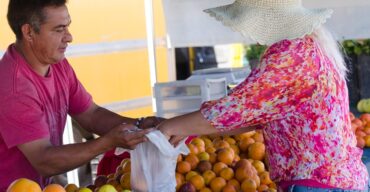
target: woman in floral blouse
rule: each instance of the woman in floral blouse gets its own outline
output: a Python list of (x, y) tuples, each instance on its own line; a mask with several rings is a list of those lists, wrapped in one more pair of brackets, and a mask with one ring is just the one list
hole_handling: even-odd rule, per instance
[(176, 117), (163, 122), (158, 128), (175, 143), (184, 136), (195, 134), (199, 135), (220, 133), (227, 134), (234, 134), (259, 129), (263, 131), (269, 161), (271, 178), (278, 183), (280, 189), (286, 191), (354, 191), (367, 190), (368, 176), (367, 170), (361, 160), (362, 150), (356, 147), (356, 139), (352, 131), (349, 114), (348, 92), (345, 79), (346, 69), (345, 64), (334, 39), (331, 35), (322, 25), (331, 14), (331, 10), (324, 9), (316, 10), (309, 10), (302, 7), (300, 0), (236, 0), (233, 4), (206, 10), (206, 12), (234, 30), (250, 36), (259, 43), (269, 45), (256, 69), (227, 96), (218, 100), (203, 103), (199, 111)]

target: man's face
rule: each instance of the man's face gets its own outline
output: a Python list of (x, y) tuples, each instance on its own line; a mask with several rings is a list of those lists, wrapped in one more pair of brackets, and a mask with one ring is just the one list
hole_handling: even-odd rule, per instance
[(44, 23), (40, 27), (39, 33), (34, 32), (32, 37), (32, 41), (30, 45), (32, 50), (38, 61), (44, 64), (53, 64), (58, 62), (65, 58), (65, 52), (68, 45), (72, 40), (72, 36), (69, 31), (68, 28), (71, 22), (70, 16), (68, 10), (66, 6), (61, 6), (59, 7), (48, 7), (44, 8), (44, 12), (46, 19)]

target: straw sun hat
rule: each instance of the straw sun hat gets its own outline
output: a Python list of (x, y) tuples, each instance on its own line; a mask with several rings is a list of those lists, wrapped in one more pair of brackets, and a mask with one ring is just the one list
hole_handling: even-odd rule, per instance
[(276, 42), (286, 39), (293, 39), (302, 37), (313, 32), (317, 27), (326, 22), (333, 12), (331, 9), (307, 9), (302, 6), (302, 0), (236, 0), (234, 3), (223, 6), (205, 10), (205, 12), (220, 21), (225, 25), (230, 27), (235, 31), (239, 32), (244, 36), (249, 36), (254, 40), (261, 44), (270, 45)]

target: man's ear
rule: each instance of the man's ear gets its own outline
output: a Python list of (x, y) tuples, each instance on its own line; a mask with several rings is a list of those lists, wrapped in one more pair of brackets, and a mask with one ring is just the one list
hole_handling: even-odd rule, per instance
[(21, 29), (23, 37), (23, 38), (25, 41), (29, 41), (29, 42), (33, 40), (33, 38), (32, 37), (34, 32), (30, 24), (25, 24), (23, 25), (22, 25)]

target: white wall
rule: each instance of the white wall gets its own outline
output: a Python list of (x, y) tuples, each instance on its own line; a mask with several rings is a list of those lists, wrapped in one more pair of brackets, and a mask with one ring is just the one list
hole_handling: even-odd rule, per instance
[[(209, 16), (202, 10), (209, 8), (232, 3), (234, 0), (163, 0), (167, 30), (171, 41), (171, 45), (175, 47), (200, 46), (233, 43), (251, 43), (252, 41), (243, 37), (237, 33), (224, 26), (219, 22)], [(333, 17), (327, 22), (328, 27), (336, 34), (339, 39), (345, 39), (370, 38), (370, 0), (303, 0), (304, 6), (311, 8), (321, 8), (326, 7), (334, 9)]]

